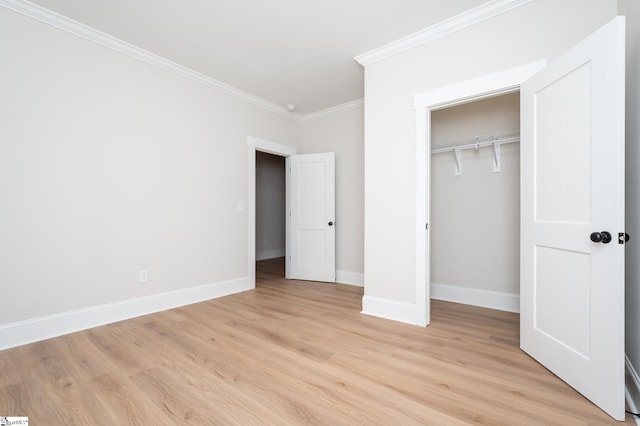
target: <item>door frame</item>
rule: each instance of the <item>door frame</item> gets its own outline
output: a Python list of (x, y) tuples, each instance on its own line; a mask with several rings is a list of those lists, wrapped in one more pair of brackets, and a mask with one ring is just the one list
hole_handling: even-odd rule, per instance
[(430, 322), (430, 267), (429, 250), (430, 240), (427, 225), (430, 219), (430, 179), (431, 111), (519, 91), (521, 83), (541, 69), (546, 66), (547, 60), (542, 60), (455, 84), (420, 93), (414, 96), (414, 107), (416, 111), (416, 231), (416, 287), (415, 324), (426, 327)]
[[(256, 151), (259, 151), (280, 156), (285, 157), (286, 161), (286, 167), (288, 167), (289, 156), (297, 154), (297, 148), (290, 146), (277, 143), (255, 137), (248, 136), (247, 140), (248, 152), (248, 184), (247, 207), (248, 233), (248, 253), (247, 253), (248, 265), (249, 289), (255, 289), (255, 273), (256, 269), (255, 248), (255, 238), (256, 208), (255, 204), (256, 190), (255, 180), (256, 178)], [(286, 248), (285, 265), (285, 276), (289, 277), (289, 269), (290, 229), (290, 218), (286, 214), (286, 233), (285, 244)], [(286, 207), (285, 211), (289, 211), (290, 196), (289, 183), (289, 179), (286, 179), (286, 190), (285, 188)]]

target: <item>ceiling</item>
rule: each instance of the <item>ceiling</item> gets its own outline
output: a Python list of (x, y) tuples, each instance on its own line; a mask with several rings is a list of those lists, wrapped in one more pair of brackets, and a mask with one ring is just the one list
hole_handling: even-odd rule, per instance
[(217, 80), (281, 106), (296, 104), (297, 113), (305, 115), (362, 98), (364, 94), (363, 68), (352, 58), (483, 4), (488, 0), (202, 0), (29, 0), (34, 3)]

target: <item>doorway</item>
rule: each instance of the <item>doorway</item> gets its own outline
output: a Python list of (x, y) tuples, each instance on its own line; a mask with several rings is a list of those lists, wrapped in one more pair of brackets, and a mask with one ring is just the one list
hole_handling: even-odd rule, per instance
[[(285, 215), (285, 278), (330, 282), (335, 282), (335, 156), (334, 152), (298, 155), (296, 148), (248, 136), (248, 195), (247, 199), (248, 211), (248, 257), (249, 288), (255, 288), (256, 234), (256, 155), (258, 151), (285, 157), (285, 196), (286, 200), (285, 211), (290, 213)], [(242, 212), (242, 202), (238, 202), (238, 209)]]
[(416, 281), (416, 302), (411, 311), (412, 323), (426, 327), (430, 322), (430, 301), (431, 297), (430, 280), (430, 248), (429, 228), (431, 204), (429, 195), (431, 172), (431, 163), (430, 159), (431, 151), (431, 113), (441, 109), (519, 91), (521, 83), (541, 69), (545, 67), (547, 61), (540, 61), (488, 75), (449, 86), (414, 95), (414, 105), (416, 112), (416, 234), (416, 269), (415, 273)]
[(286, 164), (285, 157), (256, 150), (255, 163), (255, 212), (256, 282), (269, 276), (269, 279), (279, 279), (285, 277), (286, 229), (286, 181), (285, 168)]
[(256, 262), (275, 259), (279, 259), (282, 261), (273, 263), (282, 264), (282, 271), (277, 273), (279, 277), (284, 277), (284, 258), (286, 251), (286, 222), (285, 218), (286, 200), (285, 157), (256, 150), (255, 162), (256, 166), (255, 201), (256, 210), (255, 221), (255, 232)]
[(431, 165), (430, 170), (431, 212), (430, 228), (431, 232), (430, 275), (431, 298), (519, 313), (520, 152), (519, 148), (520, 102), (519, 91), (511, 93), (431, 111)]
[[(249, 282), (250, 288), (255, 288), (256, 272), (256, 163), (256, 157), (258, 152), (271, 154), (285, 158), (297, 154), (297, 148), (279, 144), (259, 138), (249, 136), (247, 140), (248, 152), (248, 195), (247, 200), (248, 250), (247, 255)], [(289, 189), (287, 185), (285, 188), (285, 209), (289, 210)], [(290, 245), (288, 233), (285, 238), (285, 258), (289, 254), (288, 252)], [(285, 277), (289, 277), (289, 263), (285, 261)], [(289, 228), (289, 216), (285, 215), (285, 229)]]

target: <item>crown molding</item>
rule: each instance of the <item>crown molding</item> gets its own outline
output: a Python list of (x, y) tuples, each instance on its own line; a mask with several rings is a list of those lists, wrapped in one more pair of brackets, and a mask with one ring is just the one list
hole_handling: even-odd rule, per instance
[(359, 99), (342, 104), (302, 116), (303, 120), (303, 124), (334, 115), (344, 112), (364, 107), (365, 102), (363, 98)]
[(304, 121), (303, 116), (289, 112), (286, 108), (241, 90), (150, 52), (88, 26), (25, 0), (0, 0), (0, 5), (34, 19), (57, 28), (144, 62), (211, 88), (270, 111), (300, 122)]
[(420, 46), (449, 34), (503, 13), (531, 2), (532, 0), (491, 0), (486, 3), (445, 20), (412, 34), (357, 56), (354, 59), (363, 66), (366, 66), (406, 51)]

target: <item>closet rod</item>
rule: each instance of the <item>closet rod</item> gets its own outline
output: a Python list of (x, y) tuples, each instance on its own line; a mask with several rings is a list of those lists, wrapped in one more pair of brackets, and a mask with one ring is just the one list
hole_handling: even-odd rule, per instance
[(506, 132), (455, 140), (445, 143), (433, 144), (431, 152), (434, 153), (450, 152), (455, 150), (476, 149), (487, 146), (491, 146), (497, 144), (502, 144), (515, 143), (520, 141), (520, 136), (519, 131), (515, 130)]
[(447, 152), (453, 152), (455, 164), (454, 173), (455, 176), (462, 176), (462, 159), (460, 151), (467, 149), (478, 149), (485, 146), (492, 146), (494, 151), (493, 160), (493, 172), (497, 173), (501, 172), (501, 145), (520, 141), (520, 135), (518, 130), (515, 130), (506, 132), (480, 136), (474, 138), (460, 139), (443, 144), (439, 144), (432, 146), (431, 154)]

